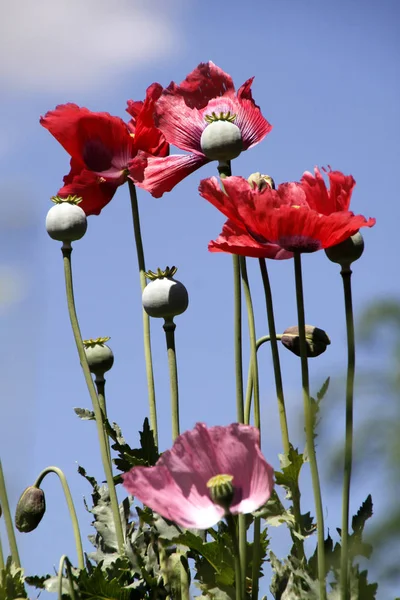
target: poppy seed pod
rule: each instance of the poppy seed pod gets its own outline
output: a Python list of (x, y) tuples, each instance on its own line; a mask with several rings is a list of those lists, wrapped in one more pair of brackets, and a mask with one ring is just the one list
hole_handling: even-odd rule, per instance
[(15, 525), (20, 532), (28, 533), (36, 529), (43, 517), (46, 509), (44, 493), (42, 489), (34, 486), (30, 486), (24, 490), (17, 504), (15, 516)]
[(260, 192), (264, 190), (268, 185), (271, 189), (275, 189), (275, 184), (273, 179), (269, 175), (263, 174), (259, 172), (255, 172), (249, 176), (247, 180), (249, 183), (251, 188), (257, 188)]
[(165, 272), (158, 268), (157, 273), (150, 271), (145, 275), (151, 280), (144, 289), (142, 296), (142, 300), (143, 308), (149, 316), (157, 318), (171, 319), (176, 316), (183, 313), (187, 309), (189, 301), (187, 290), (183, 284), (172, 277), (178, 270), (174, 267), (170, 268), (166, 267)]
[[(323, 353), (331, 342), (325, 331), (317, 327), (306, 325), (305, 328), (306, 339), (307, 357), (311, 358), (316, 357)], [(289, 350), (299, 357), (300, 355), (300, 345), (299, 330), (298, 326), (293, 326), (286, 329), (283, 333), (281, 340), (282, 344)]]
[(114, 356), (112, 350), (105, 343), (111, 338), (107, 337), (84, 340), (85, 351), (90, 371), (95, 375), (100, 377), (104, 375), (104, 373), (112, 368), (114, 361)]
[(339, 244), (325, 249), (325, 252), (329, 260), (333, 262), (338, 263), (343, 267), (349, 267), (351, 263), (359, 259), (364, 251), (364, 241), (360, 232), (358, 232)]
[(242, 136), (240, 129), (233, 121), (235, 116), (228, 113), (225, 116), (222, 112), (219, 118), (213, 112), (213, 116), (207, 116), (206, 119), (209, 123), (202, 133), (200, 141), (201, 150), (207, 158), (211, 160), (228, 161), (238, 157), (241, 153), (243, 149)]
[(54, 205), (48, 212), (46, 218), (46, 230), (51, 238), (63, 242), (70, 242), (78, 240), (82, 238), (86, 232), (87, 228), (87, 220), (85, 212), (78, 206), (81, 199), (75, 196), (69, 196), (65, 199), (56, 196), (52, 198)]

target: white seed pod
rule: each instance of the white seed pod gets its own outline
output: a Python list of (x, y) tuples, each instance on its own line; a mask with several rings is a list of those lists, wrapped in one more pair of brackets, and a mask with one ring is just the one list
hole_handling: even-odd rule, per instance
[(211, 160), (226, 161), (232, 160), (238, 157), (243, 150), (242, 135), (238, 126), (227, 120), (214, 120), (206, 127), (202, 133), (200, 141), (201, 149), (205, 156)]
[(77, 204), (66, 201), (57, 203), (48, 211), (46, 218), (46, 230), (51, 238), (63, 242), (71, 242), (81, 239), (84, 235), (87, 229), (87, 218), (85, 212)]
[(110, 347), (104, 343), (111, 338), (108, 337), (102, 338), (86, 340), (84, 342), (85, 351), (91, 373), (97, 376), (103, 376), (105, 372), (110, 370), (112, 368), (114, 361), (114, 356)]
[(149, 316), (157, 318), (171, 319), (176, 316), (183, 313), (187, 309), (189, 301), (187, 289), (180, 281), (174, 279), (173, 275), (177, 270), (173, 268), (167, 269), (163, 272), (159, 270), (158, 276), (150, 271), (148, 276), (154, 276), (145, 288), (142, 295), (142, 300), (143, 308)]

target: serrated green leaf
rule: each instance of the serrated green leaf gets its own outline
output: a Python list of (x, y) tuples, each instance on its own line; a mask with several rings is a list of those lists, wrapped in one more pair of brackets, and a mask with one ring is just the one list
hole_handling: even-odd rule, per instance
[(317, 398), (319, 402), (323, 399), (327, 392), (329, 387), (330, 381), (330, 377), (328, 377), (322, 385), (320, 389), (317, 393)]
[(10, 600), (14, 598), (27, 598), (27, 594), (24, 585), (24, 574), (23, 569), (17, 567), (10, 556), (7, 558), (4, 569), (0, 570), (0, 600)]
[(301, 469), (305, 461), (304, 455), (299, 453), (297, 448), (295, 449), (291, 446), (288, 454), (283, 454), (279, 455), (282, 472), (276, 471), (275, 474), (275, 479), (277, 484), (283, 486), (288, 491), (286, 498), (291, 498), (293, 494), (298, 492), (298, 481)]
[(352, 528), (355, 534), (362, 534), (366, 522), (373, 514), (373, 509), (372, 498), (369, 494), (368, 496), (361, 506), (357, 513), (353, 516), (352, 521)]
[(95, 420), (95, 418), (94, 411), (87, 409), (74, 407), (74, 411), (79, 418), (83, 420)]

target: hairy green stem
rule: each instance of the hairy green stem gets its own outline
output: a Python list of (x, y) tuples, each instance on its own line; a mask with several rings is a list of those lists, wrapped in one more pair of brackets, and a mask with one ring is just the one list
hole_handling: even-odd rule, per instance
[[(241, 285), (241, 273), (239, 256), (232, 255), (233, 269), (234, 295), (234, 341), (235, 363), (236, 403), (237, 421), (244, 424), (244, 403), (243, 380), (242, 336), (242, 308)], [(241, 580), (242, 588), (240, 592), (244, 599), (245, 591), (245, 581), (246, 563), (247, 541), (245, 515), (239, 515), (238, 521), (239, 531), (239, 562), (242, 572)], [(231, 161), (220, 161), (218, 165), (218, 171), (222, 180), (221, 184), (223, 189), (223, 179), (232, 175), (231, 166)]]
[[(244, 421), (248, 425), (250, 422), (251, 408), (253, 389), (253, 371), (252, 360), (251, 358), (248, 371), (248, 375), (245, 400)], [(259, 338), (256, 342), (256, 352), (258, 352), (259, 347), (265, 343), (270, 341), (270, 336), (269, 335)], [(282, 334), (277, 334), (275, 339), (279, 340), (282, 338)]]
[(176, 325), (171, 318), (171, 320), (165, 320), (163, 327), (166, 337), (170, 382), (171, 407), (172, 429), (172, 437), (174, 441), (180, 435), (179, 414), (179, 401), (178, 382), (178, 378), (175, 343), (175, 333)]
[(342, 268), (341, 273), (343, 281), (346, 321), (348, 353), (347, 379), (346, 386), (346, 413), (345, 436), (344, 470), (342, 502), (341, 561), (340, 583), (341, 595), (342, 600), (350, 600), (350, 590), (348, 574), (348, 542), (349, 520), (350, 489), (352, 466), (353, 440), (353, 402), (355, 367), (355, 342), (354, 323), (352, 299), (351, 278), (352, 270), (348, 267)]
[[(3, 569), (4, 571), (5, 566), (3, 550), (2, 546), (1, 537), (0, 535), (0, 574)], [(1, 511), (0, 509), (0, 513), (1, 515)]]
[[(150, 426), (153, 432), (154, 440), (158, 448), (158, 438), (157, 415), (155, 389), (153, 368), (150, 329), (150, 318), (143, 308), (143, 317), (144, 349), (148, 392), (149, 408)], [(128, 179), (131, 203), (134, 233), (139, 271), (141, 289), (142, 293), (146, 285), (146, 274), (145, 262), (141, 232), (139, 212), (135, 183)]]
[(73, 600), (77, 600), (75, 592), (72, 574), (71, 567), (72, 566), (67, 556), (63, 555), (60, 560), (58, 574), (58, 600), (62, 600), (63, 596), (63, 569), (65, 564), (67, 575), (69, 581), (70, 587), (70, 595)]
[(57, 475), (61, 483), (68, 508), (73, 529), (79, 569), (85, 569), (84, 557), (81, 538), (80, 530), (75, 508), (69, 486), (66, 478), (62, 470), (55, 466), (50, 466), (41, 471), (32, 487), (39, 488), (43, 480), (49, 473), (53, 473)]
[(259, 262), (265, 295), (268, 323), (272, 355), (275, 380), (276, 392), (278, 403), (278, 408), (280, 423), (284, 453), (288, 454), (290, 449), (290, 445), (287, 420), (284, 396), (280, 362), (277, 340), (273, 304), (272, 293), (265, 259), (260, 258)]
[(102, 412), (103, 418), (103, 424), (104, 434), (106, 442), (108, 459), (110, 465), (111, 471), (112, 469), (111, 453), (110, 446), (109, 437), (106, 429), (105, 422), (107, 419), (107, 411), (105, 393), (105, 383), (106, 381), (104, 377), (96, 376), (95, 379), (95, 383), (100, 407)]
[[(253, 306), (247, 272), (246, 259), (240, 256), (240, 265), (242, 282), (248, 315), (248, 322), (250, 345), (250, 351), (251, 357), (250, 361), (254, 394), (254, 425), (261, 431), (260, 401), (259, 396), (259, 383), (257, 353), (257, 343), (254, 314)], [(259, 588), (259, 573), (260, 551), (260, 537), (261, 525), (260, 518), (255, 518), (254, 522), (253, 545), (252, 591), (252, 600), (257, 600)], [(242, 565), (242, 581), (245, 581), (246, 575), (246, 559)]]
[(320, 483), (315, 449), (312, 412), (309, 384), (308, 362), (305, 329), (305, 320), (304, 301), (302, 277), (301, 256), (300, 252), (294, 252), (294, 263), (298, 319), (302, 381), (306, 437), (307, 449), (312, 479), (312, 483), (316, 512), (318, 544), (317, 550), (318, 564), (318, 573), (320, 588), (320, 600), (326, 600), (326, 586), (325, 579), (326, 575), (325, 564), (324, 531), (324, 523)]
[(10, 510), (7, 493), (5, 481), (3, 472), (1, 460), (0, 461), (0, 504), (4, 518), (9, 545), (11, 556), (14, 563), (19, 569), (21, 565), (13, 524), (13, 521)]
[(235, 521), (233, 516), (229, 514), (226, 517), (228, 528), (232, 541), (233, 547), (233, 551), (235, 567), (235, 582), (236, 600), (244, 600), (245, 596), (243, 591), (245, 588), (245, 582), (242, 581), (242, 576), (241, 561), (240, 556), (238, 539), (236, 525)]
[(102, 461), (108, 487), (116, 534), (119, 554), (124, 554), (124, 539), (117, 496), (113, 479), (112, 469), (108, 458), (106, 437), (104, 432), (103, 421), (103, 414), (100, 406), (95, 387), (90, 371), (82, 338), (76, 311), (73, 288), (71, 261), (71, 255), (72, 249), (70, 245), (64, 243), (62, 249), (64, 264), (64, 268), (68, 309), (73, 333), (80, 361), (93, 407), (97, 429)]

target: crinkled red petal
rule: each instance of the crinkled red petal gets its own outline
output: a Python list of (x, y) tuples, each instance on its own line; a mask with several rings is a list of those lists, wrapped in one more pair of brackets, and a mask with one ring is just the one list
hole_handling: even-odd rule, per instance
[(135, 134), (134, 141), (136, 149), (144, 151), (156, 156), (167, 156), (169, 152), (169, 145), (160, 129), (155, 126), (154, 115), (155, 117), (155, 106), (162, 92), (162, 87), (159, 83), (154, 83), (146, 89), (146, 98), (137, 116), (135, 124)]
[(327, 215), (337, 211), (347, 211), (349, 207), (352, 193), (356, 182), (352, 176), (347, 176), (338, 171), (327, 171), (330, 182), (330, 188), (328, 191), (323, 177), (319, 169), (315, 167), (313, 176), (310, 172), (305, 172), (301, 179), (300, 184), (305, 192), (308, 204), (313, 209), (322, 214)]
[(173, 187), (181, 181), (187, 176), (208, 162), (208, 159), (194, 154), (182, 155), (173, 155), (166, 157), (153, 157), (140, 151), (137, 156), (129, 165), (129, 173), (132, 180), (140, 187), (148, 191), (156, 198), (160, 197), (166, 192), (171, 191)]
[(101, 178), (91, 171), (79, 168), (79, 163), (71, 159), (71, 170), (69, 174), (64, 177), (64, 185), (57, 194), (61, 197), (66, 197), (69, 195), (75, 195), (82, 198), (82, 202), (79, 205), (84, 211), (87, 216), (92, 215), (99, 215), (102, 209), (110, 202), (119, 186), (112, 182), (105, 181)]
[[(126, 164), (135, 154), (134, 142), (126, 123), (118, 117), (114, 117), (107, 113), (100, 113), (92, 112), (85, 108), (81, 108), (74, 104), (58, 105), (55, 110), (48, 112), (39, 122), (49, 131), (72, 157), (85, 163), (88, 169), (99, 171), (110, 167), (112, 163)], [(96, 168), (96, 161), (100, 161), (105, 168)]]
[(256, 258), (267, 258), (279, 260), (292, 258), (293, 254), (283, 249), (279, 245), (267, 243), (263, 244), (259, 243), (243, 229), (239, 227), (232, 221), (228, 220), (224, 225), (221, 233), (217, 239), (209, 243), (208, 248), (210, 252), (220, 252)]
[(172, 82), (164, 92), (165, 97), (172, 96), (180, 96), (189, 108), (202, 109), (212, 99), (216, 97), (233, 94), (234, 92), (234, 85), (231, 77), (212, 62), (210, 62), (200, 64), (179, 85)]

